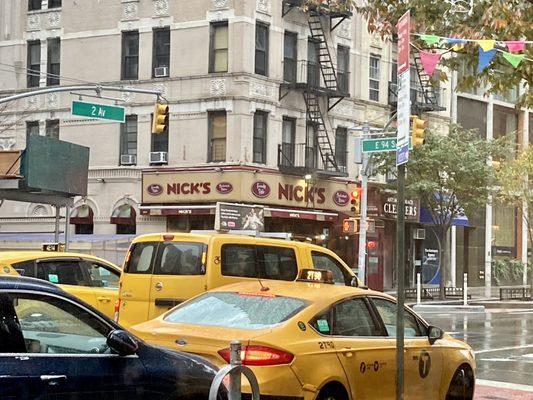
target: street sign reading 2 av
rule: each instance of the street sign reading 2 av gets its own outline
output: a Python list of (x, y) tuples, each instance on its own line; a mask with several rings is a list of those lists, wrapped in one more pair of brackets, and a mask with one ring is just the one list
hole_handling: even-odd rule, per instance
[(115, 121), (125, 123), (125, 107), (107, 105), (105, 104), (91, 103), (79, 101), (72, 101), (72, 105), (71, 110), (72, 115), (82, 116), (92, 118)]

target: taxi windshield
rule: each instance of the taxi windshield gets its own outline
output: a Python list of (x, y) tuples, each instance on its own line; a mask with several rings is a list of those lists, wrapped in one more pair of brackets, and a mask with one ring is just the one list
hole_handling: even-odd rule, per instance
[(226, 327), (231, 328), (254, 330), (270, 328), (285, 321), (305, 308), (309, 303), (304, 300), (295, 298), (260, 294), (255, 294), (228, 292), (207, 293), (176, 309), (164, 318), (166, 322)]

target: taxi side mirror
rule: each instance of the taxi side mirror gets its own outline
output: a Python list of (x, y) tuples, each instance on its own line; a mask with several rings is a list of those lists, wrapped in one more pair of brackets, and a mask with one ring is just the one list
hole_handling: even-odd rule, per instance
[(126, 356), (135, 354), (138, 349), (138, 344), (136, 340), (127, 332), (123, 330), (117, 329), (110, 332), (107, 338), (107, 343), (108, 347), (121, 356)]
[(433, 345), (437, 340), (442, 339), (444, 335), (444, 331), (442, 329), (435, 326), (429, 326), (428, 331), (428, 339), (430, 344)]
[(355, 276), (351, 278), (350, 286), (354, 287), (358, 287), (359, 285), (358, 280), (356, 276)]

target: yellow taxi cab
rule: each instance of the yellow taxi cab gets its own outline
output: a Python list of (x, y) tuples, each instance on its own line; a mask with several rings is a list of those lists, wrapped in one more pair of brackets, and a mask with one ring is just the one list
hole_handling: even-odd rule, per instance
[[(203, 356), (220, 367), (229, 362), (229, 343), (236, 339), (242, 342), (242, 362), (251, 368), (258, 378), (261, 397), (280, 399), (331, 400), (396, 399), (396, 362), (395, 331), (397, 306), (394, 297), (366, 289), (328, 284), (330, 272), (317, 270), (303, 270), (304, 278), (301, 282), (262, 281), (244, 282), (221, 287), (197, 296), (155, 319), (132, 327), (133, 332), (150, 343)], [(473, 351), (467, 344), (453, 338), (438, 328), (428, 324), (422, 318), (406, 307), (404, 320), (405, 330), (405, 399), (469, 400), (473, 399), (476, 365)], [(250, 387), (244, 384), (243, 391), (250, 394)], [(319, 283), (309, 281), (319, 275)]]
[(185, 233), (158, 233), (139, 236), (133, 240), (125, 259), (121, 281), (115, 321), (126, 327), (155, 318), (176, 305), (196, 295), (217, 287), (246, 280), (266, 279), (295, 281), (299, 271), (305, 268), (317, 268), (326, 269), (332, 272), (335, 283), (345, 285), (358, 285), (357, 279), (353, 271), (333, 252), (323, 247), (296, 241), (230, 234), (208, 233), (197, 234)]
[(0, 255), (0, 275), (22, 275), (46, 280), (60, 286), (66, 291), (91, 305), (112, 319), (115, 311), (115, 303), (118, 297), (118, 291), (121, 269), (117, 266), (103, 259), (91, 255), (56, 251), (2, 251)]

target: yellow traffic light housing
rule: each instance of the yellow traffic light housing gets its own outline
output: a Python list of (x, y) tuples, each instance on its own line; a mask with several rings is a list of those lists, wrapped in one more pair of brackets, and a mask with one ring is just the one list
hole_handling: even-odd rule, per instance
[(362, 188), (357, 188), (351, 192), (350, 195), (351, 211), (353, 215), (358, 215), (360, 214), (360, 210), (361, 194)]
[(422, 119), (417, 116), (412, 116), (412, 124), (411, 128), (412, 140), (412, 144), (414, 148), (423, 145), (425, 142), (425, 131), (427, 127), (427, 121)]
[(161, 134), (165, 132), (168, 127), (169, 113), (169, 109), (168, 105), (157, 102), (155, 106), (152, 123), (152, 134)]

